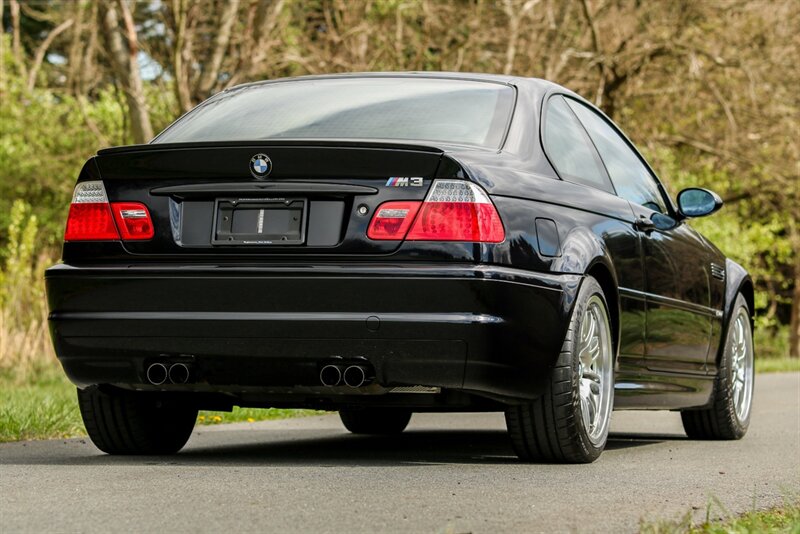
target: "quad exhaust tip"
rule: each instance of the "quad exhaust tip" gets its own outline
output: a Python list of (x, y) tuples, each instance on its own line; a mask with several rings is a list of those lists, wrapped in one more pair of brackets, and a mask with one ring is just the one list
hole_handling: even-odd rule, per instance
[(327, 387), (333, 387), (339, 385), (342, 379), (342, 372), (339, 366), (333, 365), (325, 365), (320, 371), (320, 380), (323, 385)]
[(367, 368), (359, 365), (353, 365), (346, 368), (343, 374), (344, 383), (351, 388), (358, 388), (366, 385), (369, 381)]
[(156, 386), (164, 384), (168, 382), (175, 384), (185, 384), (190, 381), (192, 373), (189, 365), (181, 363), (166, 364), (158, 362), (149, 365), (146, 370), (146, 377), (149, 383)]
[(343, 384), (353, 388), (357, 388), (370, 384), (374, 375), (368, 367), (360, 365), (341, 366), (339, 365), (329, 364), (322, 367), (320, 371), (320, 380), (323, 385), (327, 387), (333, 387)]
[(160, 363), (153, 363), (147, 368), (146, 372), (146, 376), (149, 382), (154, 385), (160, 385), (166, 382), (169, 375), (167, 368), (164, 364)]
[(188, 366), (182, 363), (176, 363), (170, 366), (168, 375), (171, 382), (175, 384), (185, 384), (189, 381), (190, 375), (190, 370)]

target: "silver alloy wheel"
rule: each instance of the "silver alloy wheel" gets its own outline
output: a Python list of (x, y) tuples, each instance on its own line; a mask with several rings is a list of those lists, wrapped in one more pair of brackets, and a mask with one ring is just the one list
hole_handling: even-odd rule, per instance
[(752, 334), (748, 314), (745, 308), (741, 307), (738, 311), (735, 320), (732, 325), (733, 331), (730, 337), (731, 365), (731, 384), (734, 407), (737, 419), (741, 423), (747, 420), (752, 402), (754, 363)]
[(599, 295), (593, 295), (588, 301), (582, 321), (579, 342), (579, 390), (582, 416), (585, 429), (592, 445), (601, 445), (608, 429), (613, 393), (613, 356), (609, 318), (603, 301)]

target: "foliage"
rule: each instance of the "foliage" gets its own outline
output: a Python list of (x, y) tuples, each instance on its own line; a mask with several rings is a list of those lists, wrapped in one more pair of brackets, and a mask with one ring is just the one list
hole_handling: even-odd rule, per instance
[(85, 434), (75, 397), (75, 388), (64, 379), (57, 375), (52, 379), (24, 385), (19, 385), (0, 378), (0, 442), (36, 439), (63, 438), (80, 436)]
[[(791, 358), (784, 356), (779, 357), (767, 357), (769, 358), (758, 357), (755, 361), (755, 368), (757, 373), (795, 372), (800, 372), (800, 361), (796, 358)], [(786, 349), (784, 344), (783, 354), (787, 353)]]
[[(116, 90), (111, 85), (98, 89), (90, 100), (84, 95), (74, 96), (60, 89), (38, 88), (27, 92), (20, 77), (9, 76), (5, 81), (4, 93), (0, 99), (0, 246), (9, 238), (4, 232), (9, 226), (10, 207), (19, 198), (34, 207), (41, 230), (37, 240), (37, 252), (47, 251), (52, 255), (63, 234), (63, 226), (76, 177), (87, 159), (101, 147), (131, 143), (131, 139), (126, 129), (125, 109)], [(155, 125), (164, 127), (173, 119), (175, 111), (171, 94), (162, 92), (151, 86), (148, 95)]]
[(45, 368), (52, 367), (55, 360), (47, 331), (45, 297), (42, 271), (50, 259), (37, 248), (37, 239), (39, 235), (38, 220), (30, 205), (18, 199), (10, 208), (6, 247), (0, 250), (0, 306), (0, 372), (12, 373), (23, 380)]
[[(665, 521), (642, 523), (640, 527), (640, 534), (759, 534), (764, 533), (787, 534), (800, 534), (800, 500), (787, 498), (783, 506), (762, 510), (754, 510), (741, 515), (732, 517), (721, 505), (717, 499), (713, 499), (706, 508), (706, 520), (699, 524), (694, 524), (692, 520), (693, 516), (690, 511), (679, 521)], [(717, 520), (710, 520), (712, 502), (722, 509), (724, 517)]]

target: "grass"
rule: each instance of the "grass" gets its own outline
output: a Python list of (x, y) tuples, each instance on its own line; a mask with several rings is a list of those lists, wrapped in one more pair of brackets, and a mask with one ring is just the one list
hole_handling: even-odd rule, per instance
[[(77, 404), (75, 387), (62, 375), (53, 372), (33, 383), (19, 383), (10, 377), (0, 375), (0, 442), (6, 442), (37, 439), (52, 439), (84, 436), (85, 432)], [(235, 408), (230, 412), (220, 412), (202, 411), (198, 417), (198, 424), (209, 425), (237, 422), (251, 422), (309, 415), (320, 413), (311, 410), (267, 409)]]
[(755, 361), (756, 371), (758, 373), (791, 372), (796, 372), (800, 371), (800, 359), (796, 358), (783, 357), (771, 358), (759, 358), (757, 357)]
[[(643, 523), (640, 527), (640, 534), (750, 534), (763, 533), (786, 534), (800, 534), (800, 500), (787, 500), (783, 506), (757, 511), (753, 511), (737, 516), (715, 521), (707, 520), (699, 524), (692, 524), (692, 513), (688, 512), (680, 521), (664, 521)], [(710, 515), (711, 503), (706, 514)]]
[(78, 410), (74, 387), (64, 379), (48, 380), (26, 385), (13, 384), (8, 380), (0, 380), (0, 442), (36, 439), (61, 438), (80, 436), (85, 434), (82, 421)]
[(246, 408), (234, 407), (233, 412), (223, 412), (201, 411), (198, 417), (198, 424), (209, 425), (237, 422), (247, 422), (251, 423), (262, 420), (271, 420), (321, 414), (326, 412), (311, 410), (284, 409), (272, 408)]

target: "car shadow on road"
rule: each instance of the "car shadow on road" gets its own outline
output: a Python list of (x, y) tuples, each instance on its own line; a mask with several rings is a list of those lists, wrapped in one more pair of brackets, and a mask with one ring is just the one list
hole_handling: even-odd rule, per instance
[[(245, 433), (238, 431), (220, 431), (198, 436), (179, 455), (156, 457), (109, 456), (100, 453), (88, 442), (78, 447), (68, 447), (57, 454), (39, 455), (15, 454), (13, 458), (6, 456), (0, 464), (73, 465), (126, 465), (221, 466), (253, 465), (268, 466), (400, 466), (458, 464), (498, 465), (518, 463), (506, 431), (499, 430), (411, 430), (396, 436), (358, 436), (344, 433), (326, 434), (311, 430), (298, 429), (282, 432), (280, 440), (272, 436), (268, 430)], [(687, 438), (677, 435), (611, 434), (607, 447), (608, 451), (645, 446)]]
[(608, 441), (605, 450), (608, 451), (639, 447), (666, 442), (671, 442), (688, 441), (687, 436), (678, 434), (657, 434), (635, 433), (610, 433)]
[(368, 436), (339, 433), (335, 435), (253, 443), (189, 448), (181, 455), (181, 459), (192, 461), (245, 462), (266, 463), (276, 465), (389, 465), (459, 463), (497, 463), (501, 464), (513, 462), (513, 452), (505, 432), (493, 430), (410, 430), (398, 435), (384, 436)]

